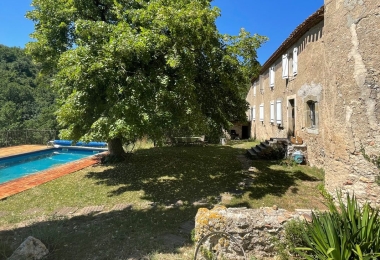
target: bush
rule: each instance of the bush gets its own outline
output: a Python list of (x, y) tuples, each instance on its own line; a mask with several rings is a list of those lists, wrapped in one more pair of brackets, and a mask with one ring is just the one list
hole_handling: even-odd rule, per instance
[(378, 259), (380, 256), (380, 226), (379, 209), (374, 209), (367, 202), (360, 208), (355, 196), (350, 197), (348, 194), (344, 204), (341, 194), (338, 192), (338, 208), (332, 201), (328, 202), (329, 212), (325, 212), (317, 214), (313, 214), (313, 221), (310, 223), (306, 223), (306, 229), (304, 233), (304, 238), (307, 243), (307, 247), (302, 247), (295, 249), (307, 259), (332, 259), (336, 260), (357, 259)]
[(286, 223), (284, 227), (285, 235), (283, 240), (279, 240), (274, 238), (273, 242), (275, 245), (277, 254), (277, 258), (281, 260), (296, 259), (299, 255), (295, 248), (300, 247), (305, 247), (308, 245), (304, 237), (304, 234), (306, 231), (305, 221), (294, 220), (290, 220), (290, 221)]

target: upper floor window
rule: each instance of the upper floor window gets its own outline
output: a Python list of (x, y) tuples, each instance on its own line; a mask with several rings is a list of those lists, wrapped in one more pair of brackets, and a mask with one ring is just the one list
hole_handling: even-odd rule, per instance
[(298, 49), (296, 46), (293, 50), (293, 55), (292, 59), (293, 59), (292, 65), (293, 69), (293, 76), (296, 76), (298, 73)]
[(263, 84), (264, 80), (263, 75), (261, 75), (260, 74), (259, 79), (260, 92), (263, 96), (264, 92), (264, 82)]
[(288, 54), (284, 54), (282, 57), (282, 77), (283, 79), (287, 79), (289, 76), (289, 63)]
[(253, 96), (256, 96), (257, 83), (256, 80), (253, 84)]
[(275, 83), (275, 68), (273, 65), (271, 68), (270, 66), (269, 73), (269, 85), (272, 89), (274, 87)]

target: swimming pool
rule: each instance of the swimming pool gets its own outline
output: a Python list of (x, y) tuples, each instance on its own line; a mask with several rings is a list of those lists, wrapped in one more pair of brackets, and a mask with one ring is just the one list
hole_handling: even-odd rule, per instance
[(41, 151), (33, 152), (19, 155), (11, 156), (4, 158), (0, 158), (0, 184), (16, 179), (51, 168), (57, 166), (70, 162), (78, 160), (98, 153), (104, 151), (103, 149), (87, 149), (65, 148), (51, 148)]

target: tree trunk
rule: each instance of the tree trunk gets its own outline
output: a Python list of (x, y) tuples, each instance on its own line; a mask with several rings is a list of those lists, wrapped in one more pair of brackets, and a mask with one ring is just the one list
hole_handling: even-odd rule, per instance
[(111, 157), (122, 157), (125, 155), (125, 151), (124, 151), (122, 142), (121, 138), (115, 138), (108, 141), (108, 147), (109, 153)]

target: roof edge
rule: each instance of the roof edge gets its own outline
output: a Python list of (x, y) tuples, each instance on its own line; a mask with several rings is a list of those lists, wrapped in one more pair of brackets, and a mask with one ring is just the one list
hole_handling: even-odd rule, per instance
[(268, 69), (269, 69), (270, 65), (282, 55), (285, 51), (302, 37), (307, 31), (320, 22), (324, 19), (324, 5), (321, 7), (315, 12), (311, 15), (302, 23), (298, 26), (296, 28), (282, 44), (277, 49), (267, 60), (263, 65), (260, 70), (259, 75), (251, 79), (251, 83), (252, 82), (258, 79), (261, 74)]

